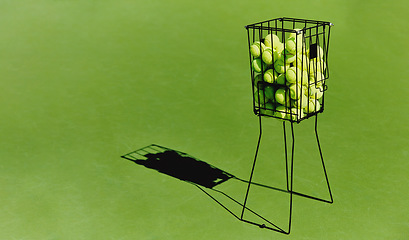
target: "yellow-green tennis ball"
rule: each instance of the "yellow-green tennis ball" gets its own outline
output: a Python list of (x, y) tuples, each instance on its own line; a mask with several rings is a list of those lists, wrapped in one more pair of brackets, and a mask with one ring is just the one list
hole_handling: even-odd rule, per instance
[(302, 39), (302, 32), (299, 32), (303, 30), (301, 29), (295, 28), (297, 29), (293, 29), (294, 31), (290, 33), (289, 37), (291, 38), (295, 38), (297, 37)]
[(305, 94), (303, 93), (303, 89), (300, 84), (292, 84), (289, 86), (290, 96), (291, 98), (295, 100), (299, 99), (301, 95)]
[(294, 40), (297, 44), (301, 45), (302, 44), (303, 36), (302, 29), (293, 29), (297, 32), (291, 32), (289, 36), (289, 38), (292, 38), (296, 40)]
[(275, 81), (277, 84), (285, 85), (286, 83), (286, 81), (285, 74), (280, 74)]
[(294, 66), (302, 70), (308, 70), (308, 68), (309, 60), (307, 56), (303, 54), (299, 54), (295, 55), (297, 56), (294, 62), (292, 63), (293, 65)]
[(274, 82), (278, 76), (278, 72), (277, 74), (274, 69), (269, 69), (265, 72), (264, 77), (264, 79), (265, 81), (270, 83), (274, 83)]
[(307, 86), (309, 83), (309, 76), (306, 70), (304, 70), (303, 72), (302, 70), (302, 74), (301, 77), (302, 75), (300, 82), (301, 80), (301, 84)]
[(312, 85), (310, 87), (310, 98), (315, 99), (320, 99), (323, 95), (323, 93), (324, 91), (322, 86), (318, 86)]
[(264, 88), (264, 92), (265, 98), (269, 101), (274, 101), (275, 99), (275, 91), (273, 87), (271, 86), (267, 86)]
[(293, 103), (293, 100), (290, 98), (288, 90), (280, 88), (275, 93), (275, 98), (276, 102), (287, 107), (291, 107)]
[[(308, 75), (306, 71), (303, 71), (301, 74), (301, 70), (297, 69), (297, 73), (298, 77), (296, 80), (296, 82), (292, 82), (288, 81), (286, 83), (287, 86), (291, 86), (291, 85), (296, 83), (299, 84), (300, 84), (304, 86), (308, 86), (309, 84), (308, 79)], [(293, 71), (293, 70), (294, 69), (290, 70)], [(292, 74), (291, 71), (290, 74)]]
[(283, 53), (283, 51), (280, 51), (273, 49), (273, 60), (274, 62), (282, 57)]
[(285, 50), (286, 50), (291, 53), (295, 54), (296, 52), (296, 45), (295, 38), (290, 38), (286, 41), (285, 46)]
[(293, 105), (294, 107), (304, 109), (306, 107), (309, 100), (309, 99), (306, 95), (302, 95), (301, 97), (293, 102), (294, 103)]
[(279, 73), (283, 73), (289, 68), (289, 64), (285, 64), (284, 61), (283, 57), (279, 58), (279, 59), (275, 61), (274, 65), (274, 69)]
[(309, 85), (308, 84), (306, 85), (302, 85), (303, 91), (303, 92), (306, 96), (310, 96), (308, 94)]
[(296, 121), (304, 117), (303, 111), (297, 108), (291, 108), (290, 111), (290, 118), (294, 121)]
[(300, 39), (300, 37), (294, 38), (296, 37), (289, 37), (285, 43), (285, 49), (289, 52), (293, 54), (297, 54), (295, 53), (300, 52), (300, 54), (303, 50), (302, 46), (303, 48), (302, 35)]
[(250, 51), (251, 55), (255, 58), (258, 58), (264, 50), (266, 46), (261, 42), (257, 41), (253, 43), (250, 47)]
[(263, 62), (267, 64), (267, 65), (271, 65), (273, 62), (273, 54), (272, 56), (273, 51), (272, 48), (268, 48), (270, 47), (266, 48), (264, 52), (262, 54), (262, 58)]
[(294, 100), (292, 99), (287, 95), (286, 97), (286, 101), (284, 105), (285, 106), (288, 108), (291, 108), (294, 104)]
[(285, 90), (286, 89), (280, 88), (275, 92), (275, 98), (276, 102), (281, 103), (279, 104), (285, 105), (288, 100), (285, 99), (288, 98), (288, 95)]
[(322, 47), (321, 47), (317, 45), (317, 56), (319, 59), (323, 59), (324, 55), (324, 51), (323, 51)]
[(312, 58), (314, 59), (310, 59), (310, 74), (315, 74), (317, 72), (324, 72), (326, 70), (326, 66), (325, 62), (321, 59), (317, 58)]
[(284, 51), (284, 44), (280, 42), (276, 44), (273, 46), (273, 49), (277, 50), (275, 51), (279, 53), (280, 53)]
[(260, 109), (260, 113), (264, 115), (271, 116), (275, 115), (274, 114), (274, 104), (270, 102), (266, 102), (263, 108)]
[(309, 101), (307, 105), (304, 109), (305, 112), (307, 113), (311, 113), (316, 112), (320, 110), (320, 102), (317, 100), (313, 99), (309, 99)]
[(252, 67), (255, 72), (259, 73), (263, 71), (266, 71), (267, 69), (267, 65), (259, 58), (255, 58), (257, 59), (254, 59), (252, 63)]
[(280, 105), (276, 107), (274, 115), (275, 117), (283, 119), (286, 119), (287, 113), (288, 111), (286, 107), (281, 105)]
[(289, 83), (295, 83), (298, 81), (296, 80), (301, 81), (301, 74), (302, 74), (300, 70), (299, 70), (295, 67), (289, 67), (286, 72), (286, 78)]
[(277, 60), (281, 58), (282, 54), (282, 52), (277, 52), (276, 50), (269, 48), (268, 48), (263, 52), (262, 57), (263, 60), (266, 64), (270, 65)]
[(280, 42), (281, 44), (279, 37), (277, 35), (270, 33), (272, 34), (269, 34), (265, 37), (264, 42), (265, 46), (273, 48), (273, 46), (278, 45)]
[(287, 64), (293, 63), (296, 59), (296, 55), (288, 52), (286, 49), (284, 52), (285, 60)]
[(318, 111), (316, 112), (320, 111), (321, 105), (319, 101), (317, 100), (315, 100), (315, 111)]
[(310, 84), (322, 85), (325, 79), (325, 77), (323, 73), (319, 72), (314, 72), (316, 73), (312, 72), (314, 73), (310, 73)]

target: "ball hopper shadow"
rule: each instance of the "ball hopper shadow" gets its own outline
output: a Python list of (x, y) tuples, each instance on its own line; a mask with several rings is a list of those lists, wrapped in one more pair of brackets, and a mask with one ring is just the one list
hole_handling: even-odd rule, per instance
[[(244, 198), (244, 196), (239, 196), (229, 193), (224, 190), (218, 189), (219, 185), (230, 180), (236, 182), (230, 184), (242, 185), (244, 190), (249, 182), (233, 175), (227, 172), (198, 159), (186, 153), (175, 150), (154, 144), (150, 145), (121, 156), (123, 158), (145, 167), (156, 170), (159, 172), (178, 179), (192, 184), (199, 188), (204, 193), (236, 218), (241, 221), (255, 225), (263, 228), (285, 233), (285, 231), (269, 220), (247, 206), (244, 206), (238, 199)], [(259, 219), (262, 223), (257, 223), (254, 221), (246, 221), (240, 214), (243, 207), (255, 218)], [(257, 183), (253, 182), (250, 184), (268, 190), (273, 190), (281, 192), (288, 193), (286, 190)], [(242, 193), (244, 191), (236, 191)]]

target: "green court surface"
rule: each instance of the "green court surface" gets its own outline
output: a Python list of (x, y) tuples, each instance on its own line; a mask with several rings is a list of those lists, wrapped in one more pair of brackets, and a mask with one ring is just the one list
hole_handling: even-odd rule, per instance
[[(407, 1), (318, 1), (232, 1), (157, 1), (103, 0), (99, 1), (33, 0), (13, 1), (0, 1), (0, 185), (0, 238), (9, 240), (82, 239), (148, 240), (159, 239), (192, 240), (261, 239), (380, 239), (409, 240), (409, 136), (408, 120), (409, 93), (408, 6)], [(292, 17), (334, 22), (331, 34), (328, 62), (331, 73), (325, 98), (325, 111), (318, 116), (320, 141), (334, 200), (331, 204), (294, 196), (291, 235), (286, 235), (241, 222), (220, 206), (196, 186), (121, 158), (124, 154), (155, 144), (183, 152), (242, 179), (249, 179), (258, 137), (258, 118), (253, 113), (248, 46), (245, 25), (279, 17)], [(328, 199), (314, 135), (314, 118), (294, 125), (296, 142), (294, 174), (294, 190)], [(285, 179), (282, 123), (275, 119), (263, 117), (264, 131), (254, 180), (270, 186), (284, 187)], [(277, 191), (259, 191), (255, 187), (249, 198), (249, 204), (284, 228), (287, 220), (288, 194)], [(242, 182), (230, 179), (219, 186), (242, 202), (245, 192)], [(232, 204), (233, 211), (241, 210)]]

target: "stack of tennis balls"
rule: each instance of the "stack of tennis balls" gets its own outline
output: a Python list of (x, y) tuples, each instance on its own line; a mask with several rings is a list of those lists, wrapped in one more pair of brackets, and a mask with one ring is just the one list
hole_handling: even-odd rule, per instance
[(279, 119), (297, 121), (303, 118), (307, 114), (311, 114), (320, 110), (321, 105), (320, 100), (323, 96), (326, 65), (323, 59), (324, 55), (323, 49), (317, 45), (316, 48), (317, 53), (315, 58), (309, 59), (309, 49), (304, 45), (302, 29), (294, 29), (295, 31), (290, 33), (284, 44), (280, 39), (278, 35), (271, 33), (266, 36), (263, 41), (256, 41), (250, 47), (250, 52), (253, 58), (252, 63), (252, 68), (254, 72), (254, 97), (256, 105), (260, 107), (260, 113), (263, 115), (273, 116)]

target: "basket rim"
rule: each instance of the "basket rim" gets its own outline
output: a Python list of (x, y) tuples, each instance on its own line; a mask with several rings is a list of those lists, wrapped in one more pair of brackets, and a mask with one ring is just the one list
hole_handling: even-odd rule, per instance
[(282, 18), (277, 18), (263, 21), (254, 23), (253, 24), (249, 24), (245, 26), (246, 29), (251, 28), (259, 29), (260, 27), (261, 29), (282, 30), (292, 32), (297, 32), (297, 31), (293, 29), (281, 28), (276, 28), (264, 26), (258, 26), (256, 25), (261, 25), (265, 23), (267, 23), (271, 21), (281, 21), (279, 22), (286, 21), (297, 22), (302, 23), (315, 24), (318, 26), (314, 26), (301, 29), (303, 30), (313, 28), (320, 26), (328, 25), (330, 26), (334, 26), (334, 24), (328, 21), (314, 20), (306, 19), (294, 18), (284, 17), (280, 17)]

